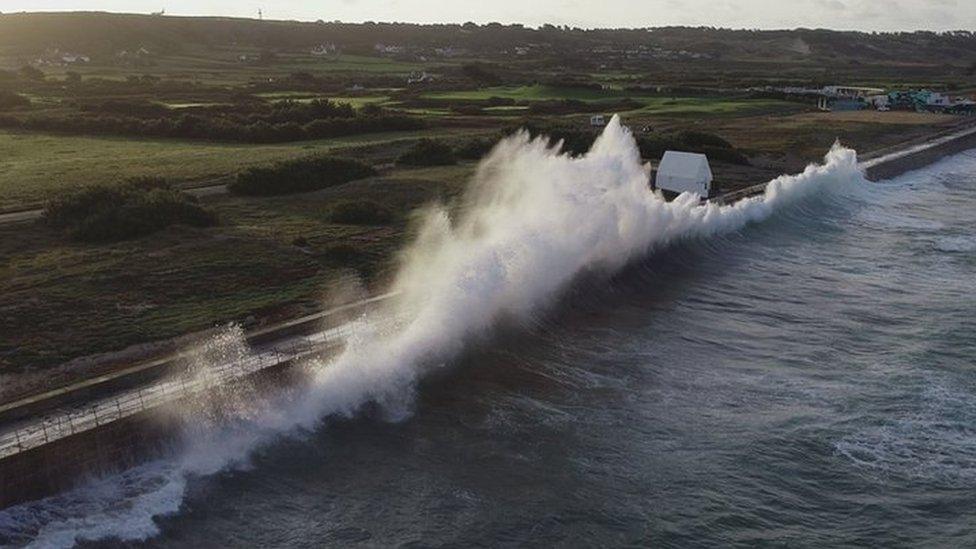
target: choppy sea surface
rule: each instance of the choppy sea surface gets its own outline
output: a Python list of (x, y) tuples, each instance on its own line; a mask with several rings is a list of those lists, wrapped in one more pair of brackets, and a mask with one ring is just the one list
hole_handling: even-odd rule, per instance
[[(767, 220), (705, 241), (691, 241), (658, 252), (612, 278), (581, 282), (530, 331), (508, 330), (422, 382), (415, 411), (406, 421), (392, 423), (368, 415), (331, 424), (307, 436), (280, 441), (256, 451), (248, 468), (192, 479), (178, 513), (155, 518), (160, 533), (141, 543), (154, 547), (278, 546), (287, 547), (649, 546), (654, 547), (976, 547), (976, 154), (974, 150), (884, 183), (835, 188), (783, 209)], [(110, 538), (84, 543), (99, 547), (124, 543)]]

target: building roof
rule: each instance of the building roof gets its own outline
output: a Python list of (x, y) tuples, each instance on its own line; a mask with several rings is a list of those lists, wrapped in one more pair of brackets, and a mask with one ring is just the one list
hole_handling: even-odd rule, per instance
[(688, 178), (692, 178), (700, 180), (712, 181), (712, 175), (706, 154), (694, 153), (668, 150), (665, 153), (658, 168), (658, 175), (665, 176)]

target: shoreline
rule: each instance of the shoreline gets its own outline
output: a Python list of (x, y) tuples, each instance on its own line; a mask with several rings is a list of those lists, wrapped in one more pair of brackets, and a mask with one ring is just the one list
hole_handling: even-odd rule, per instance
[[(143, 362), (106, 374), (0, 405), (0, 444), (0, 478), (0, 508), (60, 492), (88, 475), (116, 470), (130, 466), (162, 447), (179, 422), (159, 422), (159, 409), (176, 408), (189, 399), (199, 398), (209, 387), (176, 390), (146, 405), (142, 389), (161, 385), (169, 375), (180, 372), (181, 361), (188, 353), (184, 352)], [(219, 384), (231, 384), (258, 376), (280, 374), (299, 357), (311, 352), (322, 353), (335, 348), (334, 342), (321, 334), (340, 331), (344, 317), (391, 298), (393, 294), (384, 294), (326, 311), (277, 324), (247, 334), (246, 338), (257, 356), (266, 356), (260, 366), (222, 380)], [(869, 179), (887, 179), (931, 164), (946, 156), (976, 147), (976, 123), (967, 128), (902, 146), (894, 151), (882, 151), (859, 162)], [(727, 203), (763, 192), (767, 182), (720, 196), (715, 202)], [(73, 423), (71, 413), (94, 410), (93, 422)], [(123, 409), (122, 396), (138, 394), (138, 403), (130, 398), (126, 403), (131, 407)], [(69, 466), (62, 459), (66, 453), (76, 457)], [(106, 403), (109, 413), (98, 417), (98, 409)], [(62, 419), (68, 416), (67, 427)]]

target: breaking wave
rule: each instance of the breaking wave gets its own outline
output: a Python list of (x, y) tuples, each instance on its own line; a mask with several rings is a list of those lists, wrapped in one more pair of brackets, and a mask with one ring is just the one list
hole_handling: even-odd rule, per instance
[(214, 426), (206, 433), (192, 433), (186, 451), (176, 458), (158, 461), (99, 481), (60, 496), (12, 508), (0, 513), (0, 542), (66, 546), (79, 540), (112, 537), (127, 540), (145, 539), (159, 532), (153, 517), (177, 512), (190, 478), (244, 465), (250, 452), (284, 435), (307, 432), (333, 416), (352, 416), (368, 406), (381, 410), (389, 420), (400, 420), (410, 415), (418, 380), (431, 369), (448, 364), (471, 342), (485, 339), (499, 323), (527, 323), (546, 310), (574, 280), (585, 274), (613, 274), (631, 261), (681, 240), (703, 238), (766, 219), (776, 210), (818, 190), (862, 181), (854, 151), (834, 145), (820, 165), (811, 165), (800, 175), (784, 175), (770, 182), (764, 194), (729, 205), (700, 204), (696, 196), (685, 194), (670, 202), (648, 190), (649, 165), (643, 164), (631, 132), (614, 117), (588, 153), (575, 157), (559, 153), (559, 147), (521, 132), (500, 142), (481, 163), (458, 210), (436, 205), (421, 213), (416, 240), (403, 251), (393, 287), (398, 296), (381, 309), (355, 321), (343, 352), (333, 359), (309, 364), (310, 382), (286, 403), (250, 413), (232, 426)]

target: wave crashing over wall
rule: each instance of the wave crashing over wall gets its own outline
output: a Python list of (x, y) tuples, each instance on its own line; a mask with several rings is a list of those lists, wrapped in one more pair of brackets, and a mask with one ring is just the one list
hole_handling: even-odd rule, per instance
[(650, 166), (642, 163), (633, 135), (615, 115), (587, 154), (575, 157), (562, 154), (544, 138), (532, 139), (524, 131), (501, 141), (481, 163), (458, 208), (434, 205), (419, 214), (417, 237), (400, 255), (400, 266), (392, 288), (398, 295), (381, 309), (355, 321), (343, 352), (334, 358), (308, 365), (310, 381), (286, 403), (250, 412), (232, 427), (222, 426), (189, 433), (185, 453), (100, 480), (63, 495), (0, 511), (0, 542), (68, 546), (82, 539), (144, 539), (159, 533), (153, 517), (178, 512), (189, 478), (245, 465), (250, 452), (282, 436), (310, 431), (332, 416), (353, 416), (367, 405), (376, 406), (392, 421), (410, 416), (417, 383), (426, 371), (450, 363), (471, 341), (486, 339), (500, 322), (527, 322), (549, 305), (577, 278), (587, 273), (612, 274), (630, 262), (680, 240), (705, 238), (765, 219), (782, 206), (825, 188), (862, 181), (854, 151), (835, 145), (820, 165), (811, 165), (800, 175), (784, 175), (770, 182), (764, 194), (729, 205), (700, 204), (696, 196), (682, 195), (670, 203), (648, 189)]

